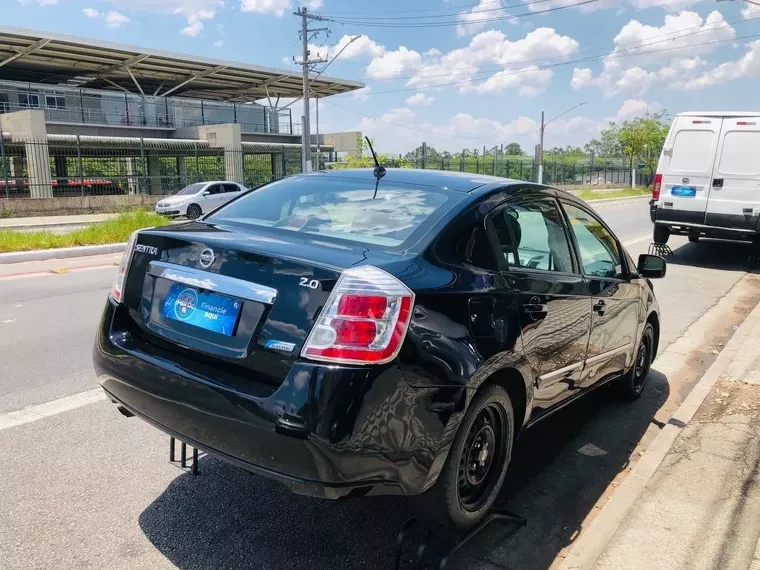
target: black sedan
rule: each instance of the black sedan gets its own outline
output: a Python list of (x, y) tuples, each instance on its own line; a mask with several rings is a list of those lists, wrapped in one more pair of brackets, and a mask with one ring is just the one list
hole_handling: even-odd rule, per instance
[(195, 222), (137, 232), (129, 241), (97, 335), (93, 363), (107, 396), (127, 415), (137, 415), (172, 436), (245, 469), (280, 480), (297, 493), (333, 499), (378, 494), (418, 495), (427, 515), (460, 528), (470, 528), (484, 517), (501, 488), (517, 434), (595, 387), (611, 383), (628, 399), (640, 396), (658, 346), (661, 319), (650, 279), (665, 276), (665, 261), (659, 257), (642, 255), (636, 265), (601, 218), (584, 202), (563, 191), (525, 182), (467, 174), (389, 169), (381, 179), (370, 170), (330, 171), (293, 176), (248, 193)]

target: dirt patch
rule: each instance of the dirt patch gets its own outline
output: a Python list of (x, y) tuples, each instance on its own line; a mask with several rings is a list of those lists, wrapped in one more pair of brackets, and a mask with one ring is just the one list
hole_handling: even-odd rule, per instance
[(691, 423), (712, 423), (731, 415), (760, 415), (760, 385), (754, 385), (732, 379), (722, 375), (697, 412)]

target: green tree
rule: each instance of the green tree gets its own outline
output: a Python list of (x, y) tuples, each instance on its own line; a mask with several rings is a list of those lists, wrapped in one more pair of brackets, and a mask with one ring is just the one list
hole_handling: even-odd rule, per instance
[(505, 146), (504, 151), (505, 155), (512, 156), (521, 156), (525, 154), (521, 147), (519, 143), (513, 142)]
[(647, 185), (650, 184), (657, 166), (657, 163), (669, 129), (669, 121), (665, 111), (658, 113), (645, 115), (622, 123), (618, 129), (618, 138), (621, 149), (630, 160), (631, 166), (640, 161), (644, 164), (643, 170)]

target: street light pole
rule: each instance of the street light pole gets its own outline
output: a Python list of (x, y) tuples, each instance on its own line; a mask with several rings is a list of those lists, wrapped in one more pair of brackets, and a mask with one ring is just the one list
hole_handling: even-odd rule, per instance
[(582, 102), (568, 109), (547, 122), (545, 122), (545, 114), (542, 110), (540, 133), (538, 156), (538, 183), (543, 184), (543, 166), (544, 144), (544, 135), (546, 126), (550, 124), (568, 113), (588, 103), (586, 102)]

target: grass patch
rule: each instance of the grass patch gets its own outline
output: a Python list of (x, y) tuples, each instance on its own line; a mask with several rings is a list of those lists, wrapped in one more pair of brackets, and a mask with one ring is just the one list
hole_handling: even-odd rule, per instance
[(634, 188), (629, 188), (613, 190), (583, 189), (576, 193), (582, 199), (588, 201), (588, 200), (607, 199), (644, 196), (651, 194), (651, 189), (647, 187), (638, 187)]
[(112, 220), (96, 223), (84, 228), (65, 234), (57, 234), (44, 231), (36, 231), (28, 232), (12, 230), (0, 230), (0, 253), (92, 245), (97, 245), (126, 242), (134, 230), (169, 224), (169, 220), (157, 214), (141, 210), (121, 214)]

